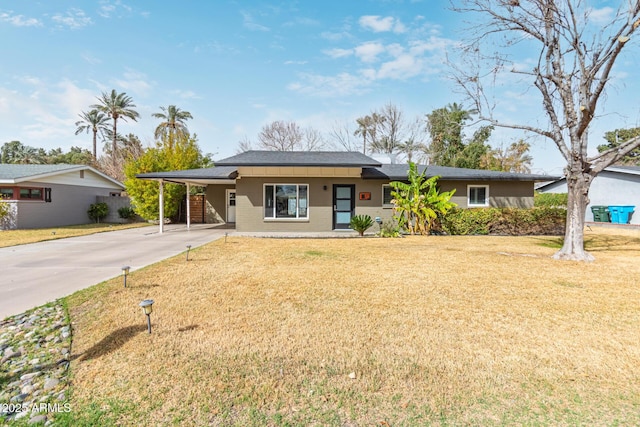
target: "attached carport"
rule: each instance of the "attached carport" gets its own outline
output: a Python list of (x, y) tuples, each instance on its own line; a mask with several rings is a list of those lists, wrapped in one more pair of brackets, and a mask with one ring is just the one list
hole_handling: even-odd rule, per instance
[(162, 172), (156, 172), (146, 173), (135, 175), (139, 179), (157, 181), (159, 186), (159, 233), (163, 233), (164, 229), (164, 183), (171, 183), (185, 185), (187, 194), (186, 200), (187, 204), (187, 212), (186, 219), (187, 229), (189, 229), (191, 224), (190, 201), (189, 195), (192, 185), (206, 187), (210, 185), (218, 185), (231, 184), (235, 185), (235, 181), (238, 175), (237, 168), (230, 166), (219, 166), (219, 167)]

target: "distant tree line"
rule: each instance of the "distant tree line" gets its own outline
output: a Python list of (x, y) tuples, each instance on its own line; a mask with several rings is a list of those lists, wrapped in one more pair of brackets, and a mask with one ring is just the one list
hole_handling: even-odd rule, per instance
[(474, 110), (466, 110), (462, 105), (455, 103), (434, 110), (429, 114), (408, 119), (400, 108), (390, 103), (381, 108), (356, 119), (355, 123), (337, 124), (325, 135), (311, 127), (303, 128), (294, 121), (275, 121), (264, 125), (258, 135), (255, 143), (246, 137), (239, 143), (238, 152), (254, 149), (284, 151), (314, 151), (332, 149), (351, 151), (360, 151), (366, 154), (386, 154), (392, 162), (402, 161), (423, 163), (454, 167), (519, 172), (529, 172), (533, 158), (529, 153), (530, 145), (522, 139), (505, 146), (492, 147), (489, 142), (494, 126), (482, 126), (476, 129), (469, 138), (464, 131), (474, 125), (473, 118), (476, 113)]

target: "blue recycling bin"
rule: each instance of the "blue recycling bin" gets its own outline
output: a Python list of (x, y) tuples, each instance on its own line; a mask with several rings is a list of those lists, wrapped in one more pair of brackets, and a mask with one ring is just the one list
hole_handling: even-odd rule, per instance
[(623, 223), (626, 224), (630, 222), (631, 216), (634, 212), (635, 206), (629, 205), (625, 206), (621, 206), (620, 220), (622, 224)]
[(621, 206), (614, 206), (610, 205), (609, 207), (608, 205), (609, 214), (610, 212), (611, 223), (620, 223), (620, 220)]
[(618, 205), (616, 206), (608, 206), (611, 218), (611, 222), (614, 223), (625, 224), (629, 223), (630, 217), (634, 212), (635, 206), (627, 205)]

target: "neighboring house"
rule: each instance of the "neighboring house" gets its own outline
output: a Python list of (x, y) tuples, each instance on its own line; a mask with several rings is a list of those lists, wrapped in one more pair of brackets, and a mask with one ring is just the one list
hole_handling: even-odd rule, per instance
[[(591, 209), (592, 206), (635, 206), (636, 211), (630, 218), (630, 224), (640, 224), (640, 213), (637, 212), (640, 208), (640, 167), (634, 166), (611, 166), (606, 168), (594, 178), (591, 184), (589, 192), (590, 204), (587, 206), (585, 218), (586, 221), (593, 221), (593, 213)], [(544, 193), (567, 193), (566, 177), (561, 179), (548, 183), (537, 188), (537, 191)]]
[[(351, 217), (362, 214), (389, 219), (392, 213), (390, 181), (407, 180), (408, 164), (383, 165), (378, 161), (358, 152), (303, 152), (249, 151), (215, 162), (215, 168), (139, 174), (137, 178), (157, 181), (206, 186), (206, 199), (211, 211), (224, 222), (235, 223), (236, 231), (249, 232), (263, 231), (272, 232), (317, 232), (348, 229)], [(429, 166), (427, 176), (440, 175), (438, 184), (441, 191), (457, 190), (452, 200), (461, 207), (533, 207), (534, 182), (557, 179), (549, 176)]]
[(45, 165), (0, 164), (0, 198), (10, 204), (12, 214), (0, 225), (0, 229), (21, 229), (53, 227), (88, 223), (92, 222), (86, 213), (90, 205), (96, 202), (99, 196), (119, 196), (124, 189), (122, 184), (93, 168), (88, 166), (63, 164)]

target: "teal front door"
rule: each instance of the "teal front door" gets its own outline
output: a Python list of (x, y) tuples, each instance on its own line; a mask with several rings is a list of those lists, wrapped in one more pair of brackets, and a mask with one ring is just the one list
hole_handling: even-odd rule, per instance
[(333, 186), (333, 208), (334, 212), (333, 219), (333, 229), (349, 229), (351, 219), (354, 214), (355, 204), (355, 185), (341, 185), (337, 184)]

